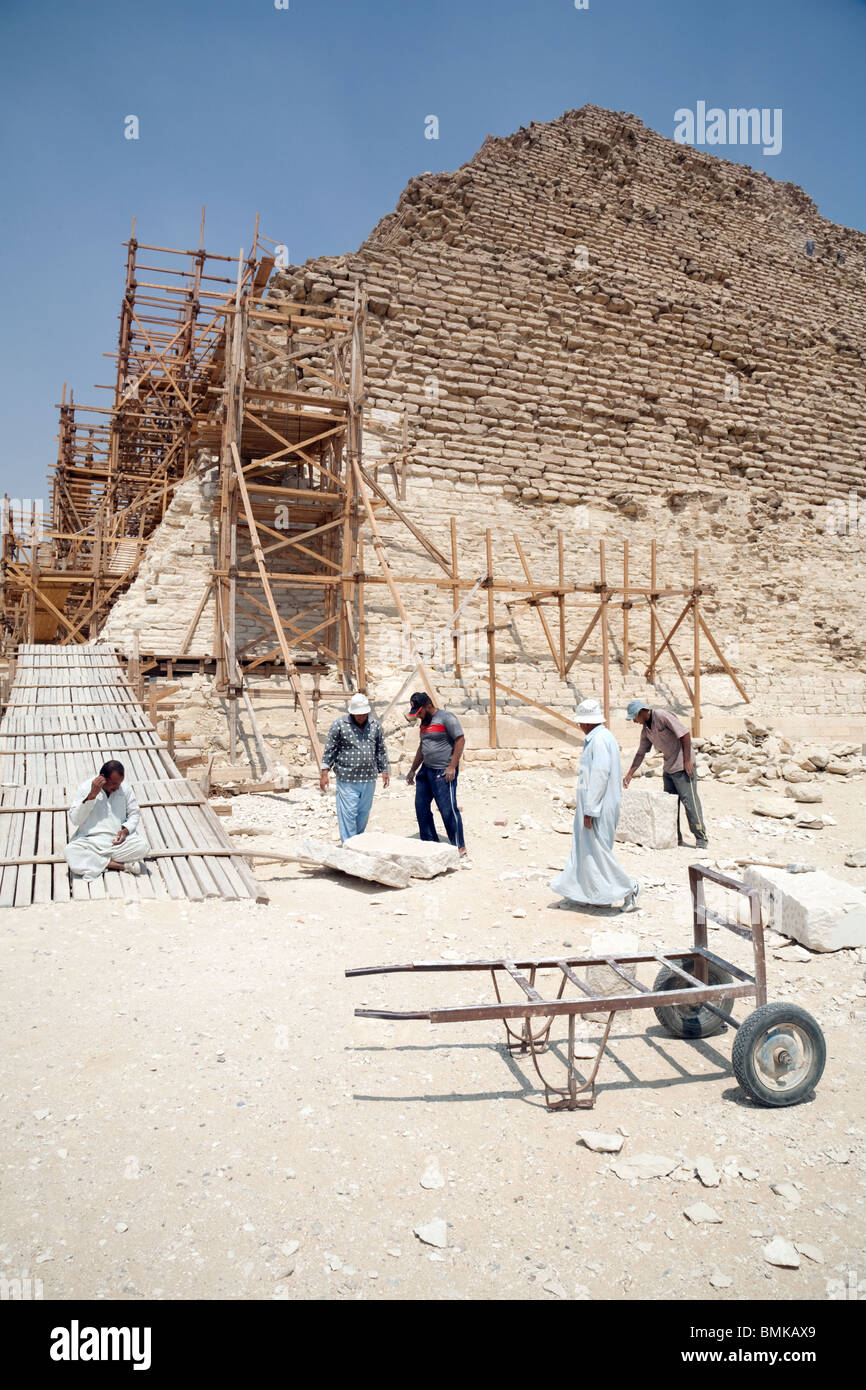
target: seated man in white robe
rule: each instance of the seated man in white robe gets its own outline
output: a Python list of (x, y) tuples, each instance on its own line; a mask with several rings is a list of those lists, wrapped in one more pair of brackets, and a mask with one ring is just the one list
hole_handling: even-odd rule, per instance
[(565, 869), (550, 885), (554, 892), (569, 901), (596, 906), (610, 906), (623, 899), (623, 911), (635, 910), (641, 887), (620, 865), (612, 850), (619, 817), (622, 794), (620, 754), (616, 739), (605, 726), (605, 717), (597, 700), (586, 699), (577, 708), (577, 721), (585, 737), (579, 769), (571, 855)]
[(96, 777), (81, 784), (67, 815), (74, 831), (65, 849), (65, 859), (71, 871), (89, 881), (99, 878), (109, 869), (122, 870), (136, 875), (142, 872), (141, 862), (149, 852), (148, 844), (138, 830), (141, 815), (133, 789), (124, 784), (125, 769), (122, 763), (112, 760), (105, 763)]

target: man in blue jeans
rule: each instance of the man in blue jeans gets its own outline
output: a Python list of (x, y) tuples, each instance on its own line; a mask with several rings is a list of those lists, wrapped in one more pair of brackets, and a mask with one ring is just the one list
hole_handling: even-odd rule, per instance
[(389, 763), (382, 729), (373, 715), (367, 696), (359, 692), (352, 696), (346, 713), (335, 720), (329, 731), (323, 754), (320, 784), (322, 792), (328, 791), (330, 769), (334, 770), (336, 777), (336, 804), (340, 842), (364, 833), (370, 815), (378, 774), (382, 776), (383, 787), (387, 788), (390, 782)]
[(430, 696), (424, 692), (416, 692), (411, 697), (407, 720), (419, 720), (419, 746), (406, 780), (408, 785), (416, 784), (415, 809), (421, 839), (425, 841), (439, 841), (431, 808), (434, 800), (438, 807), (449, 842), (457, 847), (462, 858), (466, 855), (462, 818), (457, 803), (458, 764), (466, 743), (461, 725), (454, 715), (435, 706)]

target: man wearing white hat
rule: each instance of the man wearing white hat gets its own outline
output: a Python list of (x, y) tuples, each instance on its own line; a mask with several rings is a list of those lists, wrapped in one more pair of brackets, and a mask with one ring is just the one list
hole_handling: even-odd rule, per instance
[(579, 768), (572, 851), (565, 869), (550, 885), (552, 890), (567, 900), (597, 906), (610, 905), (623, 900), (623, 910), (634, 910), (642, 886), (626, 873), (613, 854), (614, 837), (619, 817), (622, 795), (622, 780), (619, 748), (616, 739), (605, 726), (605, 719), (597, 700), (586, 699), (578, 706), (576, 717), (585, 738)]
[(390, 783), (389, 763), (382, 730), (371, 710), (370, 702), (363, 693), (355, 693), (349, 702), (347, 713), (338, 717), (330, 727), (323, 755), (320, 785), (322, 791), (328, 791), (329, 770), (334, 769), (336, 780), (336, 800), (339, 831), (341, 842), (364, 832), (370, 815), (378, 773), (382, 775), (383, 785), (386, 789)]

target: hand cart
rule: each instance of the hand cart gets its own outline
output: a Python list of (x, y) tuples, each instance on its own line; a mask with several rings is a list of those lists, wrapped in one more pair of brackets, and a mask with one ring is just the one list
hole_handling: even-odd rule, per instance
[[(735, 879), (697, 863), (688, 868), (693, 910), (693, 944), (689, 949), (634, 955), (455, 962), (426, 962), (345, 970), (346, 977), (407, 972), (490, 971), (497, 1003), (406, 1011), (355, 1009), (355, 1017), (442, 1023), (498, 1019), (504, 1023), (509, 1054), (530, 1054), (544, 1089), (546, 1104), (551, 1110), (589, 1108), (594, 1104), (596, 1080), (615, 1012), (651, 1008), (662, 1027), (672, 1036), (683, 1039), (707, 1038), (724, 1031), (726, 1023), (737, 1030), (732, 1051), (732, 1069), (743, 1091), (758, 1104), (777, 1107), (799, 1103), (812, 1093), (822, 1074), (826, 1058), (825, 1040), (817, 1022), (807, 1011), (791, 1003), (767, 1003), (765, 951), (760, 894)], [(607, 1014), (607, 1023), (587, 1080), (580, 1084), (575, 1061), (575, 1021), (579, 1015)], [(708, 950), (706, 922), (712, 921), (751, 941), (754, 960), (753, 976)], [(567, 1019), (566, 1087), (551, 1086), (542, 1074), (538, 1058), (549, 1050), (552, 1022), (561, 1015)], [(731, 921), (705, 904), (705, 881), (749, 898), (750, 927)], [(628, 993), (600, 994), (577, 971), (604, 965), (628, 986)], [(556, 996), (546, 998), (535, 988), (538, 970), (558, 971), (560, 976)], [(731, 1015), (735, 999), (754, 997), (757, 1007), (741, 1022)], [(633, 967), (648, 964), (661, 966), (651, 989), (636, 978)], [(500, 983), (512, 980), (524, 997), (510, 1003), (502, 998)], [(569, 985), (577, 994), (565, 994)]]

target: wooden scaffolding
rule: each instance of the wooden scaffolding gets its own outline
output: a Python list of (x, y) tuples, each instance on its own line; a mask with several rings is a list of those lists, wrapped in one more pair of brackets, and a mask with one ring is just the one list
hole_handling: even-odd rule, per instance
[[(411, 624), (403, 590), (430, 584), (451, 592), (453, 668), (460, 675), (460, 642), (469, 629), (473, 602), (483, 607), (488, 715), (490, 747), (496, 747), (498, 692), (573, 726), (572, 720), (503, 682), (496, 636), (522, 608), (534, 609), (558, 679), (564, 683), (592, 640), (600, 641), (604, 708), (610, 717), (611, 615), (622, 609), (622, 673), (629, 673), (630, 623), (641, 609), (649, 618), (650, 682), (664, 658), (673, 661), (692, 707), (694, 732), (700, 731), (702, 642), (705, 638), (744, 699), (748, 698), (711, 633), (702, 606), (697, 551), (690, 580), (671, 588), (659, 585), (654, 544), (649, 577), (636, 584), (625, 543), (621, 583), (610, 583), (604, 543), (599, 544), (598, 579), (568, 578), (570, 559), (559, 533), (555, 576), (533, 575), (519, 536), (513, 538), (522, 579), (498, 570), (490, 531), (475, 561), (462, 549), (454, 517), (445, 554), (404, 508), (410, 447), (406, 415), (392, 457), (364, 448), (366, 306), (362, 284), (328, 304), (294, 299), (271, 277), (276, 261), (256, 223), (251, 250), (232, 258), (203, 250), (184, 251), (139, 243), (128, 240), (124, 292), (110, 408), (83, 410), (63, 395), (50, 525), (44, 530), (7, 510), (2, 539), (2, 623), (7, 652), (21, 642), (81, 643), (96, 637), (112, 604), (132, 578), (177, 486), (201, 458), (218, 463), (217, 551), (205, 589), (178, 653), (141, 652), (143, 671), (185, 657), (210, 599), (214, 614), (210, 655), (219, 692), (228, 700), (231, 761), (235, 759), (239, 702), (243, 701), (265, 765), (269, 757), (254, 712), (250, 676), (284, 677), (300, 713), (315, 756), (321, 759), (316, 706), (322, 673), (335, 672), (341, 693), (367, 687), (366, 610), (369, 586), (386, 586), (411, 659), (408, 675), (386, 714), (415, 679), (436, 698), (436, 683)], [(431, 567), (427, 574), (399, 574), (379, 520), (384, 511), (412, 536)], [(690, 630), (690, 656), (681, 661), (673, 642)], [(670, 598), (682, 604), (672, 623), (660, 606)], [(567, 630), (575, 609), (582, 609), (580, 636)]]
[(117, 351), (105, 354), (114, 363), (113, 382), (95, 387), (112, 395), (108, 406), (81, 406), (64, 387), (59, 408), (58, 454), (49, 483), (50, 515), (29, 518), (5, 502), (0, 557), (2, 644), (6, 652), (32, 642), (83, 643), (96, 637), (112, 605), (133, 579), (151, 536), (163, 518), (176, 486), (189, 471), (197, 447), (193, 431), (221, 362), (225, 338), (225, 308), (235, 285), (234, 258), (203, 250), (203, 215), (198, 249), (185, 251), (137, 242), (134, 227), (127, 243), (124, 289), (120, 310)]

